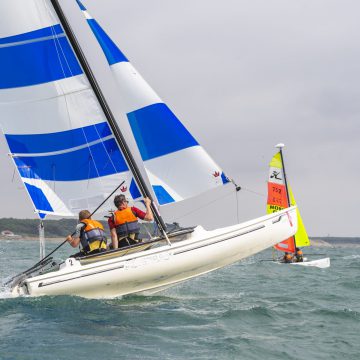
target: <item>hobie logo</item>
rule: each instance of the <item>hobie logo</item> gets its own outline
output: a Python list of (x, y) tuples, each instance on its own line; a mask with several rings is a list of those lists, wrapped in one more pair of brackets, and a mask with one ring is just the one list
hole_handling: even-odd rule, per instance
[(277, 176), (280, 175), (280, 172), (274, 170), (271, 176), (270, 175), (271, 180), (273, 178), (277, 180), (283, 180), (279, 177)]
[(220, 176), (220, 172), (216, 171), (212, 174), (215, 178)]
[(123, 192), (126, 192), (127, 191), (127, 187), (125, 186), (124, 186), (119, 189)]

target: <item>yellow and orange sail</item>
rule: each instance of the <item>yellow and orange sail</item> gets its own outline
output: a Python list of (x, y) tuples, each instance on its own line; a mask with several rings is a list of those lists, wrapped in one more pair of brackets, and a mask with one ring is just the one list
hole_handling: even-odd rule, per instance
[[(288, 197), (289, 198), (291, 206), (296, 204), (294, 196), (290, 186), (286, 189), (286, 185), (283, 167), (282, 154), (280, 151), (274, 155), (269, 165), (270, 166), (268, 184), (267, 213), (273, 213), (289, 207)], [(310, 242), (308, 236), (298, 209), (297, 210), (298, 232), (290, 238), (274, 246), (276, 249), (282, 251), (295, 253), (295, 248), (300, 247), (309, 246)]]

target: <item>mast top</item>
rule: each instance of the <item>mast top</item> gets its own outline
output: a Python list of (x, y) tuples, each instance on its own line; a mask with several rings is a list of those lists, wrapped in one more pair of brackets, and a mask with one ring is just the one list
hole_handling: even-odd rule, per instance
[(278, 144), (274, 147), (281, 149), (285, 147), (285, 144), (281, 143)]

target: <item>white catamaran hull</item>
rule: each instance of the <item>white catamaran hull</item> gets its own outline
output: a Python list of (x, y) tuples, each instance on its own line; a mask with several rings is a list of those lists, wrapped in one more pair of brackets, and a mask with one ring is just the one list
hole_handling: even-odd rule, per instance
[(24, 280), (13, 288), (12, 292), (13, 296), (26, 295), (34, 296), (51, 295), (73, 295), (91, 298), (110, 298), (123, 295), (147, 291), (156, 292), (180, 282), (225, 266), (257, 253), (287, 238), (296, 232), (297, 226), (296, 208), (294, 207), (240, 224), (211, 231), (207, 231), (198, 225), (187, 239), (175, 242), (171, 246), (166, 245), (127, 255), (106, 260), (101, 260), (82, 265), (80, 260), (69, 258), (61, 265), (59, 270), (29, 278)]
[(291, 265), (306, 266), (322, 268), (326, 268), (330, 267), (330, 258), (328, 257), (326, 258), (318, 259), (310, 261), (309, 261), (306, 259), (304, 259), (304, 262), (292, 263), (291, 264)]

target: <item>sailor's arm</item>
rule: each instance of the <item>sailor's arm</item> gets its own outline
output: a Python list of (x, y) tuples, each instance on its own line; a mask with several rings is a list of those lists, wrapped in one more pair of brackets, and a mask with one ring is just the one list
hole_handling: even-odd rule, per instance
[(80, 237), (73, 237), (70, 235), (68, 235), (66, 239), (73, 248), (74, 246), (74, 248), (79, 246), (80, 242)]
[(75, 231), (72, 235), (68, 235), (66, 239), (73, 248), (78, 247), (80, 243), (80, 236), (81, 232), (85, 225), (83, 223), (79, 223), (76, 227)]
[(151, 200), (148, 198), (144, 198), (144, 201), (146, 209), (146, 213), (143, 220), (148, 221), (153, 221), (154, 218), (153, 215), (150, 205), (151, 204)]
[(111, 239), (112, 243), (112, 247), (113, 249), (117, 249), (118, 247), (118, 238), (116, 230), (116, 228), (112, 228), (110, 231)]

